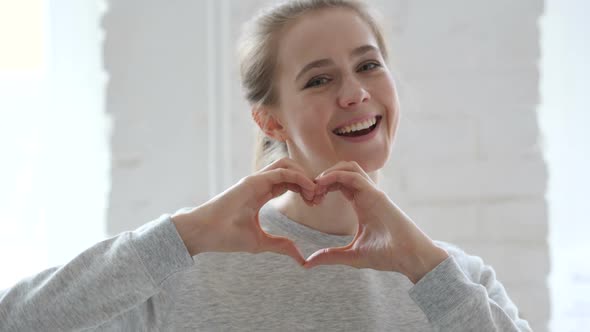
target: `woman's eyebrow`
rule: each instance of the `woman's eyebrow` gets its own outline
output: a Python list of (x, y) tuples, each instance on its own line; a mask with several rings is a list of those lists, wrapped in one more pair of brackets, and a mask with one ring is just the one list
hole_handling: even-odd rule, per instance
[[(302, 70), (296, 75), (295, 81), (297, 81), (308, 71), (315, 68), (324, 67), (334, 64), (331, 59), (320, 59), (311, 62), (304, 66)], [(371, 51), (378, 51), (379, 49), (372, 45), (363, 45), (356, 48), (351, 51), (350, 54), (351, 57), (357, 57)]]
[(314, 68), (325, 67), (333, 64), (333, 61), (330, 59), (319, 59), (321, 60), (316, 60), (311, 62), (304, 66), (302, 70), (297, 74), (295, 81), (299, 80), (300, 77), (308, 71)]
[(373, 45), (364, 45), (359, 47), (358, 47), (351, 51), (350, 55), (352, 56), (350, 57), (357, 57), (362, 55), (366, 53), (371, 51), (375, 51), (378, 52), (379, 50), (378, 48)]

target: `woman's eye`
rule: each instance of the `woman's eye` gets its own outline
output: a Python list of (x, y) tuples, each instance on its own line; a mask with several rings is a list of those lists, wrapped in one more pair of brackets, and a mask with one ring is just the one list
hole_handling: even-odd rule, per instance
[(363, 64), (359, 67), (359, 71), (366, 71), (375, 69), (381, 66), (379, 63), (375, 62), (369, 62), (364, 64)]
[(307, 83), (304, 88), (307, 88), (320, 86), (325, 84), (329, 82), (330, 81), (328, 78), (324, 77), (317, 77), (319, 78), (314, 78)]

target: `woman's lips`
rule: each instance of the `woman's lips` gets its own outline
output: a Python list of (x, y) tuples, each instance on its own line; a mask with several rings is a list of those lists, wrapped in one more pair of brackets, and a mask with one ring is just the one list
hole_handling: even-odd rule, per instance
[(370, 114), (362, 116), (357, 117), (342, 123), (331, 131), (335, 133), (340, 129), (353, 124), (360, 123), (373, 118), (380, 115), (376, 113), (372, 113), (374, 114)]
[(337, 137), (350, 142), (363, 142), (371, 139), (376, 136), (376, 135), (380, 128), (380, 125), (382, 118), (381, 116), (378, 116), (376, 124), (375, 124), (373, 129), (369, 132), (363, 135), (359, 136), (344, 136), (335, 134)]

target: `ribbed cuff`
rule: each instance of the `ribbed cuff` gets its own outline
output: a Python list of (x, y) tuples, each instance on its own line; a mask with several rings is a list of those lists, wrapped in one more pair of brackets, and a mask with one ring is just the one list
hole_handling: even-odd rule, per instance
[(455, 260), (454, 257), (450, 256), (422, 278), (409, 291), (409, 295), (425, 314), (431, 323), (438, 322), (460, 305), (475, 292), (477, 292), (477, 288), (475, 284), (471, 282), (463, 272)]
[(160, 286), (163, 281), (173, 274), (182, 270), (189, 268), (194, 262), (176, 229), (169, 215), (162, 215), (161, 217), (143, 226), (132, 232), (133, 244), (139, 256), (153, 280), (156, 286)]

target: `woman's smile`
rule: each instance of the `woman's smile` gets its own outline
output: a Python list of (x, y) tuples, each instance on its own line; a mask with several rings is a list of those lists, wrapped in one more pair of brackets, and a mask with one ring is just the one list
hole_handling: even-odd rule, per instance
[(364, 142), (369, 140), (374, 137), (377, 133), (379, 128), (382, 117), (381, 115), (371, 116), (371, 117), (367, 119), (355, 120), (350, 124), (340, 126), (332, 131), (335, 135), (342, 139), (346, 141), (353, 142)]

